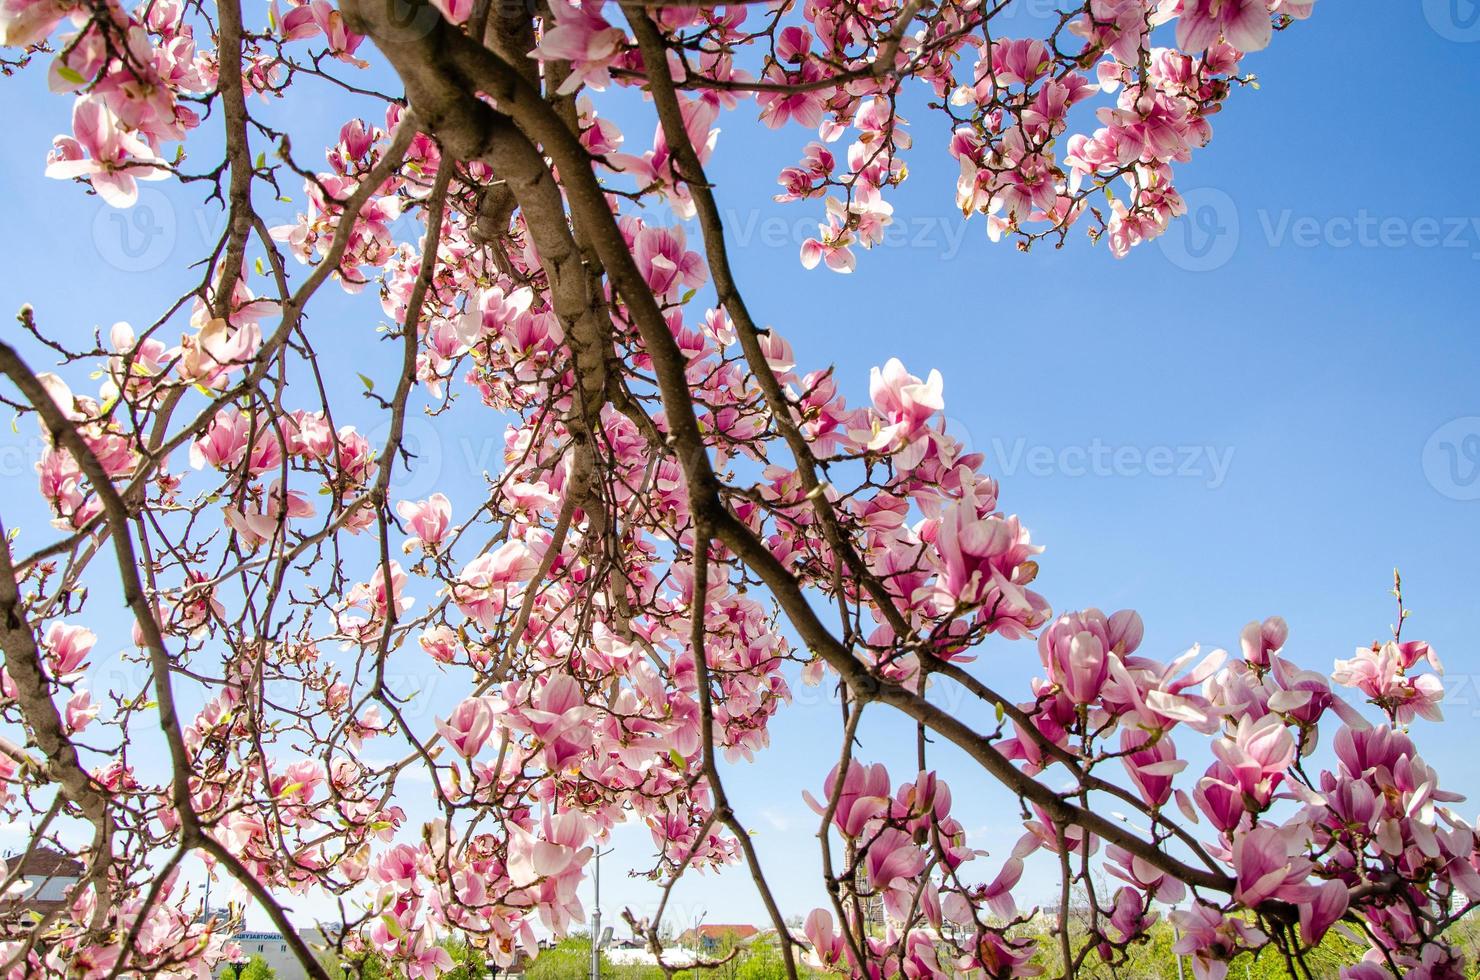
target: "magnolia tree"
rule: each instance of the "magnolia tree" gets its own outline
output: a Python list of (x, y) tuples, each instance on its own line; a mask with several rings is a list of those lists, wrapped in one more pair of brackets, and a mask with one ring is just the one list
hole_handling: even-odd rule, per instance
[[(189, 268), (196, 283), (146, 323), (118, 323), (84, 341), (26, 306), (0, 353), (6, 403), (44, 436), (37, 476), (52, 527), (7, 525), (0, 547), (0, 798), (6, 818), (80, 867), (62, 902), (34, 911), (19, 855), (4, 869), (0, 969), (7, 977), (205, 976), (235, 949), (232, 916), (212, 916), (181, 874), (196, 859), (268, 915), (315, 978), (327, 975), (287, 909), (308, 893), (338, 898), (331, 958), (373, 951), (413, 978), (451, 968), (440, 942), (454, 934), (504, 966), (585, 916), (577, 893), (596, 845), (620, 822), (642, 822), (653, 835), (656, 914), (631, 920), (665, 965), (663, 910), (676, 882), (695, 870), (745, 864), (777, 929), (785, 968), (868, 977), (1006, 977), (1114, 966), (1167, 915), (1201, 978), (1261, 949), (1307, 976), (1306, 955), (1335, 926), (1369, 946), (1352, 980), (1464, 975), (1444, 932), (1480, 898), (1476, 838), (1407, 732), (1416, 715), (1436, 719), (1442, 691), (1434, 652), (1396, 629), (1323, 675), (1294, 665), (1279, 617), (1248, 625), (1235, 655), (1149, 656), (1136, 612), (1051, 612), (1028, 531), (1003, 509), (984, 461), (945, 430), (940, 374), (920, 378), (893, 359), (862, 383), (797, 363), (783, 334), (755, 321), (732, 269), (708, 164), (721, 115), (797, 134), (777, 199), (819, 214), (799, 261), (845, 274), (885, 234), (911, 142), (901, 100), (928, 111), (928, 140), (960, 165), (954, 201), (994, 239), (1061, 245), (1077, 225), (1117, 255), (1160, 234), (1184, 209), (1174, 171), (1210, 139), (1212, 115), (1250, 79), (1244, 59), (1312, 9), (1298, 0), (1086, 0), (1037, 10), (1037, 37), (1002, 36), (1016, 0), (784, 0), (668, 6), (555, 0), (281, 0), (244, 12), (239, 0), (0, 0), (6, 73), (28, 65), (71, 101), (71, 131), (56, 137), (44, 173), (126, 210), (145, 179), (176, 181), (222, 207), (223, 233)], [(835, 690), (841, 737), (812, 775), (823, 903), (791, 932), (722, 775), (763, 748), (796, 683)], [(503, 467), (474, 492), (398, 500), (393, 477), (419, 465), (404, 438), (409, 418), (453, 411), (475, 404), (502, 436)], [(1020, 802), (1023, 836), (1009, 855), (969, 848), (946, 778), (996, 781)], [(273, 106), (332, 95), (358, 107), (320, 161)], [(1045, 960), (1018, 885), (1030, 859), (1061, 880), (1063, 904)], [(1031, 690), (1006, 690), (973, 652), (994, 633), (1042, 666)], [(918, 744), (910, 772), (890, 772), (855, 745), (866, 712)], [(395, 388), (330, 399), (346, 342), (395, 373)], [(308, 317), (324, 290), (378, 292), (383, 323)], [(457, 694), (428, 712), (388, 676), (406, 657)], [(301, 188), (308, 203), (292, 224), (270, 226), (263, 208)], [(342, 420), (377, 415), (383, 440)], [(131, 669), (96, 670), (103, 649)], [(407, 818), (408, 793), (431, 819)]]

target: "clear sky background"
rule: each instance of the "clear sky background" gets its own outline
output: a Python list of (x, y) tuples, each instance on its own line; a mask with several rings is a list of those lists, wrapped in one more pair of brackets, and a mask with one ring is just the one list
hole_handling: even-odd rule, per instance
[[(1242, 624), (1278, 612), (1291, 623), (1290, 656), (1316, 670), (1389, 632), (1391, 570), (1401, 567), (1412, 612), (1408, 635), (1432, 641), (1448, 667), (1444, 723), (1419, 723), (1420, 746), (1450, 787), (1480, 799), (1474, 752), (1480, 737), (1480, 384), (1480, 196), (1466, 177), (1480, 151), (1480, 7), (1472, 0), (1320, 0), (1313, 15), (1246, 62), (1262, 88), (1236, 93), (1214, 122), (1215, 142), (1178, 171), (1194, 213), (1166, 237), (1119, 262), (1075, 233), (1062, 251), (991, 245), (980, 221), (961, 226), (943, 120), (915, 105), (909, 181), (891, 196), (902, 234), (860, 259), (854, 276), (802, 270), (796, 250), (815, 229), (815, 204), (773, 205), (776, 170), (794, 161), (806, 134), (755, 129), (752, 108), (726, 116), (710, 173), (730, 222), (732, 257), (753, 312), (788, 336), (804, 369), (834, 363), (852, 404), (867, 399), (867, 369), (897, 355), (917, 374), (942, 369), (950, 421), (1002, 483), (1002, 501), (1046, 547), (1039, 584), (1056, 609), (1137, 607), (1148, 624), (1144, 652), (1169, 658), (1194, 643), (1235, 648)], [(70, 100), (46, 94), (41, 70), (0, 82), (9, 138), (0, 145), (6, 207), (0, 214), (0, 311), (31, 301), (46, 326), (71, 337), (118, 320), (145, 323), (193, 278), (177, 267), (220, 231), (220, 216), (197, 188), (167, 189), (130, 215), (109, 212), (74, 186), (40, 176), (51, 135), (65, 130)], [(726, 777), (787, 915), (821, 904), (814, 817), (800, 792), (818, 789), (838, 750), (837, 706), (799, 686), (798, 702), (775, 719), (772, 752)], [(403, 497), (474, 492), (479, 471), (499, 465), (498, 433), (485, 414), (463, 413), (436, 425), (412, 423), (427, 465), (395, 487)], [(988, 879), (1021, 829), (1010, 800), (944, 750), (937, 757), (974, 843), (995, 853), (977, 872)], [(344, 300), (328, 291), (315, 330), (341, 332), (342, 393), (352, 394), (360, 370), (389, 382), (391, 359), (370, 340), (382, 315), (372, 295)], [(675, 894), (673, 922), (762, 922), (765, 915), (742, 870), (690, 880)], [(1, 514), (35, 546), (48, 534), (34, 492), (32, 425), (0, 442)], [(603, 865), (604, 909), (650, 909), (657, 891), (624, 872), (652, 863), (646, 829), (618, 833), (616, 853)], [(977, 668), (999, 688), (1023, 692), (1039, 663), (1030, 645), (990, 641)], [(912, 728), (898, 724), (865, 726), (860, 758), (892, 762), (896, 782), (911, 778)], [(330, 97), (294, 106), (294, 125), (329, 134), (360, 108)], [(652, 123), (631, 103), (619, 114), (632, 152), (647, 148)], [(1031, 37), (1042, 23), (1022, 14), (998, 33)], [(1048, 878), (1029, 876), (1026, 899), (1049, 900)], [(318, 167), (317, 143), (295, 137), (300, 159)], [(454, 695), (431, 679), (435, 705)], [(122, 629), (96, 652), (128, 643)], [(205, 133), (197, 159), (215, 146)]]

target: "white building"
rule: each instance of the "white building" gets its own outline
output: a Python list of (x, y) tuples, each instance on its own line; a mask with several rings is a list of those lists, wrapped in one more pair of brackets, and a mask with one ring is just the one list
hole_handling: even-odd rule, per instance
[(61, 907), (65, 902), (68, 892), (77, 884), (85, 870), (82, 863), (45, 847), (37, 847), (28, 854), (8, 854), (4, 860), (7, 868), (14, 871), (19, 861), (19, 880), (10, 893), (0, 900), (5, 904), (20, 904), (33, 911), (45, 914)]
[[(308, 975), (288, 942), (280, 933), (263, 931), (245, 931), (233, 937), (242, 950), (242, 964), (260, 956), (274, 972), (278, 980), (307, 980)], [(299, 936), (316, 954), (322, 953), (326, 942), (323, 932), (318, 928), (299, 929)]]

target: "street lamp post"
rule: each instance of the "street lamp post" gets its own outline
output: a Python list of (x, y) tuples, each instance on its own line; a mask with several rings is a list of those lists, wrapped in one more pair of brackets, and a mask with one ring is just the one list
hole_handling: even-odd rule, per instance
[(613, 848), (609, 848), (604, 852), (598, 848), (594, 852), (595, 861), (593, 878), (595, 891), (591, 935), (590, 964), (590, 980), (600, 980), (600, 951), (604, 941), (601, 923), (602, 919), (600, 904), (600, 860), (603, 853), (610, 854)]
[(600, 980), (600, 956), (599, 939), (601, 928), (600, 889), (600, 864), (601, 852), (599, 847), (595, 852), (594, 887), (595, 891), (594, 908), (591, 936), (590, 965), (590, 980)]
[[(1174, 953), (1177, 970), (1178, 980), (1184, 980), (1184, 971), (1181, 952), (1175, 952), (1174, 948)], [(1172, 923), (1174, 934), (1174, 947), (1176, 942), (1180, 942), (1180, 930), (1174, 918)]]

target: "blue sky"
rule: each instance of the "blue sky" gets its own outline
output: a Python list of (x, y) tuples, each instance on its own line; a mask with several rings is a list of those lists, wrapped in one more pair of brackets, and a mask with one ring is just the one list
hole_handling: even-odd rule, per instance
[[(1002, 483), (1002, 501), (1046, 547), (1039, 584), (1056, 609), (1137, 607), (1147, 622), (1146, 652), (1169, 658), (1192, 644), (1232, 646), (1243, 623), (1278, 612), (1291, 622), (1290, 656), (1317, 670), (1388, 632), (1392, 568), (1403, 569), (1414, 637), (1429, 638), (1445, 661), (1450, 695), (1443, 724), (1419, 723), (1420, 744), (1452, 788), (1480, 797), (1470, 753), (1480, 730), (1480, 558), (1480, 313), (1480, 198), (1463, 177), (1480, 149), (1480, 9), (1470, 0), (1320, 0), (1315, 13), (1247, 62), (1262, 88), (1237, 93), (1214, 122), (1215, 141), (1178, 172), (1194, 212), (1185, 224), (1121, 262), (1075, 235), (1062, 251), (989, 244), (981, 222), (960, 226), (944, 125), (921, 105), (907, 109), (915, 139), (908, 182), (892, 196), (901, 239), (861, 256), (854, 276), (802, 270), (796, 252), (813, 219), (812, 205), (773, 205), (775, 171), (794, 160), (805, 134), (759, 132), (747, 113), (726, 115), (710, 174), (731, 223), (731, 256), (754, 313), (789, 337), (804, 368), (833, 363), (854, 404), (866, 398), (868, 369), (898, 355), (914, 373), (943, 370), (948, 416)], [(0, 311), (31, 301), (47, 326), (71, 338), (121, 319), (142, 324), (191, 279), (170, 260), (195, 255), (220, 222), (197, 188), (167, 189), (130, 229), (75, 187), (40, 176), (51, 135), (66, 129), (69, 100), (48, 95), (36, 70), (0, 83), (11, 138), (0, 144), (0, 178), (10, 190), (1, 239)], [(837, 754), (836, 706), (798, 688), (798, 702), (775, 720), (772, 752), (726, 777), (786, 913), (802, 913), (820, 901), (814, 818), (799, 794), (818, 787)], [(499, 461), (485, 434), (421, 422), (428, 467), (397, 485), (403, 497), (472, 489), (478, 471)], [(974, 842), (1001, 855), (1020, 831), (1010, 801), (943, 750), (940, 765)], [(391, 362), (366, 340), (382, 315), (372, 296), (326, 301), (317, 327), (347, 337), (343, 393)], [(674, 923), (763, 920), (743, 871), (685, 883), (674, 896)], [(24, 427), (0, 445), (6, 525), (22, 524), (32, 545), (43, 539)], [(619, 833), (616, 853), (604, 866), (605, 908), (650, 908), (656, 890), (622, 873), (651, 863), (646, 830)], [(1000, 688), (1023, 691), (1038, 662), (1029, 645), (989, 641), (977, 667)], [(911, 778), (912, 730), (903, 724), (866, 725), (861, 758), (893, 762), (896, 781)], [(295, 106), (294, 126), (326, 135), (360, 109), (331, 98)], [(639, 153), (652, 129), (628, 99), (618, 117)], [(314, 141), (295, 137), (301, 159), (318, 166)], [(1029, 879), (1026, 898), (1047, 899), (1047, 879)], [(1006, 33), (1032, 34), (1037, 26), (1027, 15)]]

